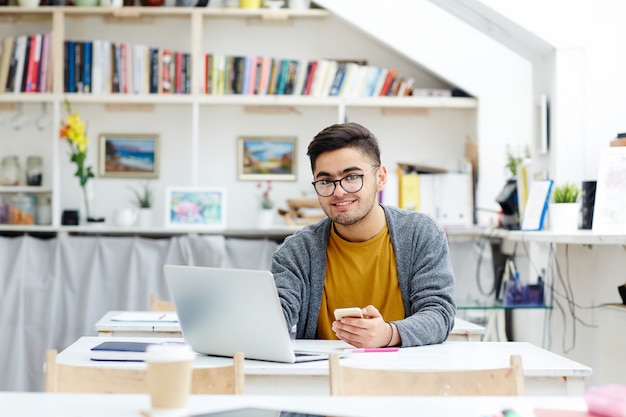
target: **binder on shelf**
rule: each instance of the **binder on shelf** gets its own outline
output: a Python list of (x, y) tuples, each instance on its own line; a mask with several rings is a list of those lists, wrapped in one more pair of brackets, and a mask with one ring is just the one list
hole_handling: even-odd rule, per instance
[(554, 180), (534, 180), (531, 184), (528, 198), (522, 219), (521, 230), (536, 231), (542, 230), (544, 224)]

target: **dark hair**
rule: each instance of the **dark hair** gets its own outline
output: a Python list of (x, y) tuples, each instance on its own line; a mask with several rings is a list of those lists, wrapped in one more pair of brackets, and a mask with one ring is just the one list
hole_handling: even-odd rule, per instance
[(324, 153), (348, 147), (356, 148), (368, 156), (373, 159), (373, 163), (380, 164), (380, 151), (377, 139), (368, 129), (356, 123), (347, 123), (335, 124), (325, 128), (315, 136), (308, 146), (307, 155), (310, 159), (312, 172), (314, 171), (317, 158)]

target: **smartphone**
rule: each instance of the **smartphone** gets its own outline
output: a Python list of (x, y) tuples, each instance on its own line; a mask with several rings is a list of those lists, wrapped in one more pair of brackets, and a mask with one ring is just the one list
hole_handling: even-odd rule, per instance
[(341, 318), (346, 317), (363, 318), (363, 314), (362, 313), (361, 308), (356, 307), (353, 307), (349, 308), (343, 308), (335, 309), (334, 311), (334, 315), (336, 320), (340, 320)]

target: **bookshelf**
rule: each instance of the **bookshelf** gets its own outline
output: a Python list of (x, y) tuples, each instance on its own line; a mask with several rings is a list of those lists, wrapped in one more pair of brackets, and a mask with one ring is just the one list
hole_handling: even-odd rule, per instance
[[(202, 92), (204, 55), (210, 51), (231, 54), (251, 55), (246, 49), (237, 47), (248, 37), (266, 36), (267, 49), (254, 43), (248, 49), (257, 49), (270, 56), (286, 56), (273, 37), (274, 28), (298, 33), (300, 27), (332, 20), (332, 14), (323, 9), (295, 10), (252, 10), (234, 9), (142, 7), (113, 8), (99, 7), (42, 7), (31, 9), (4, 6), (0, 12), (0, 38), (12, 35), (52, 32), (51, 93), (0, 93), (0, 106), (22, 105), (32, 109), (44, 102), (48, 105), (52, 121), (64, 118), (64, 100), (69, 100), (85, 119), (94, 125), (89, 151), (91, 158), (97, 158), (97, 135), (113, 126), (147, 125), (163, 135), (164, 157), (179, 160), (187, 160), (184, 174), (171, 174), (169, 179), (164, 176), (156, 184), (157, 192), (169, 185), (202, 185), (205, 177), (216, 177), (214, 171), (208, 174), (198, 155), (210, 146), (224, 151), (226, 144), (207, 144), (205, 136), (217, 136), (223, 132), (207, 132), (208, 120), (221, 118), (221, 114), (231, 107), (234, 115), (260, 121), (259, 125), (270, 124), (282, 114), (297, 114), (305, 118), (311, 116), (318, 129), (331, 122), (344, 121), (348, 112), (367, 115), (371, 111), (389, 113), (391, 118), (407, 119), (424, 116), (423, 111), (460, 112), (473, 119), (479, 103), (473, 98), (447, 97), (358, 97), (283, 95), (207, 95)], [(154, 45), (190, 54), (191, 93), (187, 94), (112, 94), (64, 93), (64, 40), (90, 41), (105, 37), (112, 42)], [(47, 130), (38, 133), (30, 147), (42, 151), (48, 162), (44, 175), (44, 187), (52, 197), (52, 227), (59, 227), (62, 209), (75, 208), (78, 197), (72, 200), (67, 189), (76, 185), (66, 158), (64, 145), (58, 140), (56, 126), (50, 126)], [(176, 131), (186, 139), (183, 145), (176, 144), (164, 121), (153, 126), (147, 114), (158, 120), (171, 114), (176, 121)], [(227, 37), (216, 39), (214, 32), (230, 25), (244, 27), (251, 35), (242, 34), (239, 38)], [(105, 195), (115, 187), (118, 194), (125, 186), (123, 182), (108, 181), (103, 186)], [(307, 47), (311, 50), (303, 52), (298, 47), (298, 53), (310, 57), (324, 56), (315, 46)], [(290, 186), (290, 195), (299, 194), (301, 186)], [(116, 204), (121, 206), (125, 200), (122, 195)], [(4, 188), (1, 193), (12, 193), (11, 188)], [(474, 134), (472, 126), (463, 133)], [(91, 165), (96, 169), (97, 161), (93, 159)], [(312, 135), (310, 129), (301, 135)], [(130, 132), (129, 127), (117, 129)], [(316, 122), (315, 117), (321, 118), (324, 122)], [(77, 185), (74, 194), (80, 194)], [(130, 121), (135, 116), (137, 123)]]

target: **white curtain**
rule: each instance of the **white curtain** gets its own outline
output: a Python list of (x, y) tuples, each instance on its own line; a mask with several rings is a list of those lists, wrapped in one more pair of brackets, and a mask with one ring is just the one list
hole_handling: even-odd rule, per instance
[(166, 264), (209, 266), (255, 269), (270, 269), (272, 253), (278, 245), (274, 241), (262, 239), (233, 239), (222, 236), (189, 236), (183, 235), (164, 239), (153, 239), (138, 237), (67, 236), (45, 239), (23, 236), (11, 238), (0, 237), (0, 391), (41, 391), (44, 387), (44, 374), (45, 350), (52, 348), (62, 350), (82, 336), (96, 335), (94, 325), (108, 310), (149, 310), (149, 295), (154, 292), (159, 298), (170, 299), (163, 275), (162, 266)]

